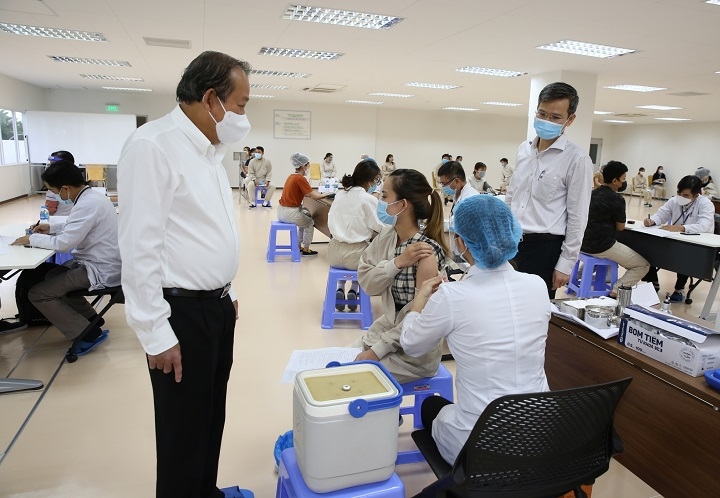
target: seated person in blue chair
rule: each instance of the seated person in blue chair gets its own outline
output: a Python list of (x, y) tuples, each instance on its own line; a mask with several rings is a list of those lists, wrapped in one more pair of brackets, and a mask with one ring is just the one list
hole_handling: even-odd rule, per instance
[(616, 240), (616, 232), (624, 230), (626, 219), (626, 206), (624, 198), (618, 193), (624, 191), (627, 186), (627, 166), (617, 161), (609, 161), (602, 169), (603, 183), (592, 191), (589, 208), (588, 221), (582, 242), (581, 251), (596, 257), (610, 259), (626, 269), (625, 273), (615, 282), (609, 296), (615, 299), (619, 286), (634, 286), (642, 277), (646, 275), (650, 267), (648, 261), (632, 249)]
[[(384, 225), (378, 220), (377, 213), (378, 199), (372, 195), (381, 181), (381, 172), (376, 162), (369, 158), (359, 162), (351, 175), (345, 175), (341, 181), (342, 188), (337, 192), (328, 214), (328, 227), (332, 236), (328, 248), (328, 259), (331, 266), (351, 270), (357, 270), (361, 255), (367, 247), (374, 236), (381, 231)], [(347, 300), (356, 300), (359, 293), (359, 283), (353, 282), (347, 294)], [(339, 281), (335, 299), (345, 300), (345, 281)], [(336, 305), (338, 311), (344, 311), (345, 304)], [(349, 305), (350, 311), (355, 311), (358, 305)]]
[[(68, 293), (78, 290), (93, 290), (120, 285), (121, 261), (118, 246), (118, 215), (110, 200), (102, 193), (88, 187), (80, 169), (65, 160), (53, 164), (43, 172), (42, 179), (49, 190), (58, 196), (64, 204), (74, 204), (65, 224), (50, 225), (42, 224), (33, 228), (34, 233), (17, 239), (14, 244), (28, 245), (63, 252), (72, 249), (73, 259), (47, 272), (45, 281), (35, 285), (30, 290), (28, 296), (33, 305), (69, 339), (73, 340), (79, 336), (96, 316), (96, 311), (84, 297), (69, 297)], [(106, 339), (108, 332), (102, 330), (99, 325), (90, 331), (78, 345), (77, 355), (85, 355)]]
[(538, 276), (515, 271), (508, 261), (515, 256), (522, 233), (521, 227), (506, 204), (494, 196), (472, 196), (455, 207), (455, 224), (458, 249), (472, 267), (459, 282), (445, 282), (438, 276), (423, 282), (402, 325), (400, 343), (406, 354), (421, 357), (434, 349), (438, 341), (445, 338), (456, 363), (455, 385), (458, 403), (454, 404), (442, 397), (430, 396), (421, 405), (421, 416), (424, 427), (430, 429), (442, 456), (449, 464), (453, 464), (481, 413), (491, 401), (506, 394), (549, 391), (544, 368), (546, 340), (551, 307), (545, 282)]
[[(358, 268), (359, 283), (368, 295), (382, 296), (383, 314), (372, 325), (352, 346), (364, 348), (355, 360), (372, 360), (381, 362), (399, 383), (404, 383), (435, 375), (441, 359), (442, 345), (439, 338), (420, 356), (410, 356), (400, 347), (400, 337), (403, 320), (410, 309), (418, 287), (424, 281), (437, 275), (445, 263), (447, 249), (444, 239), (443, 224), (443, 203), (439, 193), (434, 191), (423, 174), (412, 169), (397, 169), (388, 176), (383, 185), (382, 198), (378, 203), (377, 216), (386, 225), (362, 254)], [(424, 220), (424, 229), (420, 228), (419, 220)]]
[(295, 224), (298, 228), (298, 238), (301, 246), (299, 251), (303, 257), (319, 254), (310, 248), (314, 232), (314, 221), (308, 209), (301, 205), (305, 196), (318, 200), (323, 198), (327, 195), (320, 194), (311, 187), (306, 177), (309, 170), (309, 157), (300, 153), (296, 153), (291, 156), (291, 162), (295, 172), (288, 176), (283, 188), (277, 212), (279, 222)]
[[(715, 209), (711, 200), (702, 195), (702, 180), (694, 175), (689, 175), (682, 178), (677, 186), (677, 195), (671, 198), (653, 215), (644, 221), (645, 226), (659, 226), (664, 230), (683, 233), (714, 233), (714, 219)], [(674, 291), (670, 297), (671, 302), (682, 302), (684, 298), (683, 291), (690, 276), (677, 274)], [(652, 282), (656, 289), (659, 289), (657, 267), (652, 267), (642, 280)]]

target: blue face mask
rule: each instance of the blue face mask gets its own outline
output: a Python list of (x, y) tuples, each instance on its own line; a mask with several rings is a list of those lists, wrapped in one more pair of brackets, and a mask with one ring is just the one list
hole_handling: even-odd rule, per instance
[(57, 194), (57, 197), (59, 201), (59, 203), (67, 205), (70, 205), (74, 203), (70, 197), (68, 192), (68, 199), (62, 199), (60, 195), (61, 194)]
[(448, 162), (449, 160), (445, 158), (442, 159), (442, 164), (444, 164)]
[(370, 187), (367, 191), (368, 194), (371, 194), (375, 192), (377, 188), (377, 186), (378, 185), (374, 184), (370, 186)]
[(385, 201), (379, 200), (376, 212), (379, 220), (383, 223), (389, 225), (394, 226), (397, 221), (397, 215), (390, 215), (386, 212), (389, 205), (401, 201), (396, 201), (389, 204)]
[(443, 187), (443, 189), (444, 193), (448, 196), (454, 196), (456, 192), (453, 188), (447, 185)]
[(543, 120), (535, 116), (534, 121), (534, 128), (538, 136), (542, 139), (547, 140), (551, 140), (559, 137), (564, 127), (564, 123), (560, 124), (548, 121)]

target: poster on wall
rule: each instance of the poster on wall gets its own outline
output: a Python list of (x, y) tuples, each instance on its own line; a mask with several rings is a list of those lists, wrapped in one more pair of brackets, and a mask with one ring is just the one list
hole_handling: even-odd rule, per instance
[(274, 139), (311, 139), (311, 111), (274, 110)]

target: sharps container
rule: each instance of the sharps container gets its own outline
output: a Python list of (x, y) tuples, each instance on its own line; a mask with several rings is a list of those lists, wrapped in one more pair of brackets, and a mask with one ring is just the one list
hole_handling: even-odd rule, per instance
[(391, 477), (394, 471), (398, 448), (398, 429), (399, 409), (402, 399), (402, 388), (379, 362), (362, 361), (343, 365), (336, 364), (324, 369), (304, 371), (296, 375), (293, 397), (293, 413), (294, 445), (299, 468), (308, 488), (317, 493), (323, 493), (360, 485), (383, 481)]

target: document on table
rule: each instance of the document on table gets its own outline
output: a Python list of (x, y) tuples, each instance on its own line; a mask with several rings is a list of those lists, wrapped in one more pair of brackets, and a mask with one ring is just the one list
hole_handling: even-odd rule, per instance
[(17, 238), (6, 236), (0, 236), (0, 254), (9, 254), (13, 252), (12, 248), (10, 246)]
[(281, 379), (281, 383), (293, 383), (295, 379), (296, 374), (302, 371), (325, 368), (328, 363), (335, 361), (342, 363), (352, 362), (359, 353), (362, 352), (362, 348), (340, 347), (323, 348), (306, 350), (294, 350)]
[(649, 234), (660, 237), (666, 237), (674, 233), (663, 229), (659, 226), (655, 225), (650, 227), (646, 227), (643, 225), (638, 225), (631, 228), (633, 230), (643, 231)]

